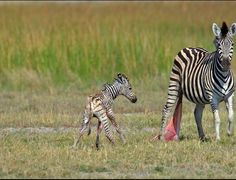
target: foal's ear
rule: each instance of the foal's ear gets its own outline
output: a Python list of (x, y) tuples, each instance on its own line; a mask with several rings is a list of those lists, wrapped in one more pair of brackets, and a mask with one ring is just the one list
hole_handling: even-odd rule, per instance
[(236, 23), (233, 23), (230, 28), (229, 30), (232, 37), (233, 36), (236, 34)]
[(216, 37), (220, 37), (221, 31), (220, 27), (215, 23), (213, 23), (212, 28), (212, 30), (214, 34)]
[(118, 78), (122, 78), (122, 74), (120, 73), (118, 73), (117, 76)]
[(123, 78), (121, 73), (118, 73), (117, 75), (118, 79), (115, 80), (118, 80), (121, 84), (123, 82)]

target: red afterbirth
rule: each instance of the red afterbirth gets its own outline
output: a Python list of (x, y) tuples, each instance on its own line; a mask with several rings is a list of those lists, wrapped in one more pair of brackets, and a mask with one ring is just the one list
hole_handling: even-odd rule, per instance
[(168, 141), (175, 140), (179, 140), (180, 123), (181, 122), (182, 114), (182, 98), (179, 98), (179, 99), (176, 106), (175, 111), (172, 117), (169, 121), (165, 129), (164, 133), (163, 137), (164, 135), (164, 140)]

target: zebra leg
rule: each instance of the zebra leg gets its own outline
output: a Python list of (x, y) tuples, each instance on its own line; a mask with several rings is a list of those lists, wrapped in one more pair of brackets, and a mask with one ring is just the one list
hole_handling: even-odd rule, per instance
[(182, 92), (180, 92), (179, 86), (180, 88), (179, 84), (175, 84), (178, 82), (174, 81), (176, 83), (174, 84), (170, 84), (168, 90), (168, 98), (166, 103), (162, 111), (162, 117), (161, 122), (160, 135), (159, 133), (158, 138), (162, 140), (164, 139), (163, 134), (165, 129), (167, 118), (168, 118), (173, 107), (176, 103), (179, 97), (181, 101), (182, 99)]
[(121, 131), (119, 126), (118, 125), (115, 120), (115, 117), (111, 109), (108, 109), (107, 111), (107, 115), (110, 120), (115, 128), (117, 133), (118, 133), (120, 138), (124, 145), (126, 142), (124, 136)]
[(204, 140), (205, 139), (205, 135), (202, 127), (202, 113), (204, 109), (205, 105), (201, 104), (196, 104), (195, 110), (194, 111), (195, 121), (197, 125), (197, 128), (200, 140)]
[(73, 147), (76, 147), (79, 142), (80, 138), (82, 137), (85, 132), (86, 128), (87, 130), (88, 124), (87, 122), (85, 125), (84, 123), (79, 132), (79, 135), (75, 138), (74, 142)]
[(89, 121), (88, 126), (88, 131), (87, 135), (89, 136), (91, 133), (91, 121)]
[(220, 120), (218, 106), (219, 102), (217, 101), (212, 101), (211, 104), (211, 106), (214, 118), (215, 126), (216, 140), (220, 140)]
[(233, 109), (233, 98), (234, 94), (233, 93), (230, 97), (225, 100), (227, 112), (228, 112), (228, 120), (227, 133), (230, 137), (231, 134), (232, 136), (234, 132), (233, 119), (234, 114)]
[(99, 121), (98, 122), (97, 130), (96, 141), (96, 147), (98, 151), (99, 149), (99, 136), (103, 128), (103, 124)]
[(103, 112), (102, 113), (102, 114), (97, 116), (103, 125), (105, 130), (105, 134), (108, 139), (112, 144), (113, 145), (114, 145), (114, 141), (112, 135), (112, 134), (109, 127), (108, 118), (105, 111)]
[(90, 128), (89, 126), (90, 122), (92, 115), (91, 117), (91, 112), (89, 108), (86, 107), (86, 108), (83, 115), (83, 119), (80, 130), (78, 135), (75, 139), (74, 142), (73, 147), (76, 147), (79, 142), (79, 141), (81, 137), (85, 132), (85, 131), (88, 127)]

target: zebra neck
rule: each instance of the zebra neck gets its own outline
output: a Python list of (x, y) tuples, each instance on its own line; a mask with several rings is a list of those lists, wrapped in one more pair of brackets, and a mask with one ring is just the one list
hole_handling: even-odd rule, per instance
[(217, 74), (222, 76), (223, 78), (227, 78), (230, 74), (230, 67), (227, 71), (223, 70), (223, 65), (222, 67), (221, 61), (218, 54), (216, 54), (214, 62), (215, 61), (216, 62), (214, 66), (214, 68)]
[(115, 83), (111, 85), (109, 84), (105, 84), (105, 89), (103, 91), (104, 94), (114, 100), (119, 94), (120, 92), (120, 86), (117, 84)]

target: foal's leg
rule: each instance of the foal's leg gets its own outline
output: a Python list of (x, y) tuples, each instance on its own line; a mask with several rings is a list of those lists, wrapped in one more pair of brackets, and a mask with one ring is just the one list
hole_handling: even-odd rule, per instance
[(85, 131), (88, 127), (90, 128), (89, 126), (92, 115), (92, 113), (90, 109), (90, 105), (88, 104), (85, 109), (84, 113), (83, 114), (83, 118), (80, 130), (78, 135), (75, 139), (74, 142), (73, 147), (76, 147), (77, 143), (78, 144), (81, 137), (85, 132)]
[(107, 111), (107, 115), (108, 117), (111, 121), (115, 128), (117, 133), (118, 133), (120, 138), (124, 145), (126, 142), (124, 136), (121, 131), (120, 128), (116, 122), (115, 117), (112, 111), (112, 109), (108, 109)]
[(112, 135), (112, 133), (109, 127), (109, 124), (107, 115), (105, 110), (102, 110), (97, 116), (99, 120), (102, 124), (104, 127), (105, 134), (109, 141), (114, 145), (114, 141)]
[(98, 120), (97, 132), (96, 139), (96, 147), (98, 151), (99, 149), (99, 136), (103, 128), (103, 123), (102, 125), (101, 121)]

